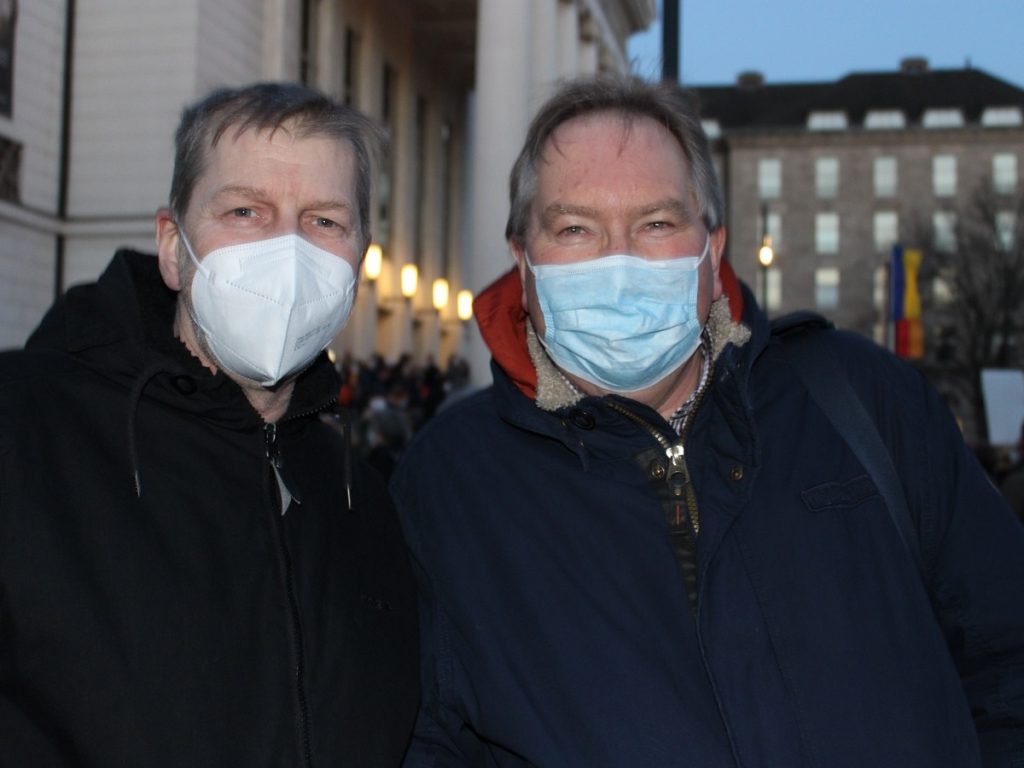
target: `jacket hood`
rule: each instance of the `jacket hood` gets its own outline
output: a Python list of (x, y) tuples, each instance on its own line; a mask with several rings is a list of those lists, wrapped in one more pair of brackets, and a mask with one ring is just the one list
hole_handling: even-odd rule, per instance
[[(240, 387), (222, 372), (212, 373), (199, 362), (172, 332), (178, 294), (164, 285), (154, 255), (123, 249), (118, 251), (96, 283), (73, 287), (55, 303), (26, 344), (26, 350), (68, 353), (99, 375), (129, 389), (143, 384), (147, 397), (242, 428), (262, 425), (261, 419), (245, 398)], [(336, 377), (326, 355), (321, 355), (298, 379), (288, 413), (319, 410), (337, 394)]]
[[(544, 352), (522, 303), (523, 288), (518, 269), (514, 267), (481, 292), (474, 302), (474, 315), (483, 338), (491, 352), (495, 362), (524, 394), (546, 410), (552, 410), (572, 404), (574, 396)], [(713, 358), (717, 357), (727, 343), (745, 344), (751, 335), (745, 323), (749, 314), (754, 321), (760, 315), (749, 292), (744, 290), (727, 260), (723, 259), (720, 271), (724, 295), (713, 305), (708, 324), (712, 336)]]
[[(256, 431), (265, 425), (238, 385), (222, 372), (212, 373), (172, 334), (178, 294), (164, 285), (155, 256), (128, 250), (119, 250), (96, 283), (74, 287), (55, 303), (25, 346), (27, 352), (70, 356), (79, 365), (127, 392), (126, 434), (136, 492), (141, 495), (137, 446), (136, 414), (142, 401), (147, 399), (231, 430)], [(297, 379), (287, 412), (278, 424), (329, 408), (335, 403), (340, 381), (330, 361), (322, 353)]]

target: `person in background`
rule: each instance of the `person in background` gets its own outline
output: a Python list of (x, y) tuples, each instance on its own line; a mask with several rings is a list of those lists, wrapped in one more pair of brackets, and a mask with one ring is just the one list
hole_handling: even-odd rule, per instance
[[(941, 768), (1021, 765), (1024, 760), (1024, 532), (980, 468), (941, 399), (921, 375), (866, 339), (810, 320), (776, 332), (727, 267), (724, 202), (695, 105), (679, 85), (597, 76), (566, 83), (538, 110), (512, 172), (507, 237), (516, 267), (475, 299), (475, 316), (492, 354), (494, 385), (444, 409), (414, 438), (391, 482), (420, 585), (423, 698), (407, 766), (683, 767), (786, 766)], [(903, 539), (885, 489), (814, 400), (788, 355), (802, 341), (813, 342), (811, 370), (833, 370), (849, 384), (890, 457), (908, 510), (909, 538)]]
[(0, 764), (14, 766), (267, 766), (397, 766), (406, 748), (418, 700), (415, 586), (393, 506), (381, 481), (355, 458), (337, 431), (317, 417), (335, 404), (340, 380), (323, 350), (346, 322), (354, 299), (359, 265), (368, 243), (371, 166), (380, 131), (362, 115), (302, 86), (268, 83), (216, 91), (185, 110), (178, 131), (169, 206), (156, 214), (157, 257), (121, 249), (96, 283), (72, 289), (54, 305), (23, 349), (0, 357)]

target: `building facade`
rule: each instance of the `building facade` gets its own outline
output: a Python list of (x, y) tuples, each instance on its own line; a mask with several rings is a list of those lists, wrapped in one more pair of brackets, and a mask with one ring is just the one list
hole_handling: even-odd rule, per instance
[[(391, 359), (404, 351), (441, 360), (456, 352), (469, 357), (475, 380), (489, 379), (486, 353), (472, 326), (458, 320), (455, 298), (460, 290), (478, 291), (512, 265), (503, 237), (507, 203), (507, 176), (532, 111), (559, 78), (587, 72), (628, 70), (626, 39), (655, 20), (655, 0), (184, 0), (172, 4), (151, 0), (0, 0), (0, 349), (22, 344), (57, 294), (74, 284), (95, 279), (119, 246), (154, 252), (153, 214), (167, 199), (173, 158), (172, 137), (182, 107), (213, 88), (267, 79), (308, 82), (383, 122), (392, 147), (379, 172), (372, 233), (382, 255), (380, 275), (363, 277), (354, 316), (334, 346), (363, 358), (376, 351)], [(410, 296), (403, 295), (400, 276), (405, 265), (416, 265), (418, 278)], [(446, 280), (448, 300), (435, 309), (434, 284)]]
[[(991, 189), (1003, 214), (1000, 225), (1008, 234), (1020, 228), (1013, 215), (1021, 194), (1020, 174), (1024, 156), (1024, 90), (976, 69), (931, 70), (924, 59), (905, 59), (897, 71), (851, 74), (835, 82), (769, 85), (756, 73), (741, 74), (734, 86), (696, 87), (706, 131), (714, 146), (716, 164), (727, 195), (729, 238), (727, 253), (738, 275), (748, 283), (772, 315), (803, 308), (816, 309), (842, 327), (853, 329), (886, 343), (890, 334), (888, 267), (893, 245), (921, 249), (925, 260), (956, 247), (958, 220), (981, 189)], [(948, 290), (939, 274), (921, 285), (922, 293), (939, 303)], [(775, 256), (767, 270), (758, 263), (758, 252), (767, 234)]]

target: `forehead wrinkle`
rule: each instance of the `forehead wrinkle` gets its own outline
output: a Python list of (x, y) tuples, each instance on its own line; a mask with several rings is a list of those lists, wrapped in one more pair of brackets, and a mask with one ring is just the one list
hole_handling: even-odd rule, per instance
[(258, 199), (264, 199), (269, 196), (267, 191), (263, 189), (247, 185), (231, 184), (227, 184), (217, 189), (213, 196), (214, 199), (229, 195), (238, 195)]

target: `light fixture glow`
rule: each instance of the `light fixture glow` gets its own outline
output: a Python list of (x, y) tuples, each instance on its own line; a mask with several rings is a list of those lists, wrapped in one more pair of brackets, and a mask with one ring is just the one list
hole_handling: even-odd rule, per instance
[(368, 248), (364, 260), (363, 269), (365, 277), (371, 281), (375, 281), (381, 276), (383, 255), (381, 246), (376, 243), (372, 243)]
[(464, 289), (458, 292), (456, 301), (458, 318), (462, 321), (468, 321), (473, 316), (473, 295), (471, 291)]
[(417, 293), (418, 279), (418, 267), (414, 264), (407, 264), (402, 267), (400, 275), (400, 284), (402, 296), (410, 300)]
[(439, 312), (443, 311), (448, 304), (449, 296), (449, 286), (448, 281), (444, 278), (438, 278), (433, 281), (432, 291), (433, 307)]
[(769, 235), (765, 235), (762, 239), (762, 244), (758, 253), (758, 259), (761, 265), (765, 268), (771, 267), (774, 257), (774, 251), (773, 251), (771, 238)]

